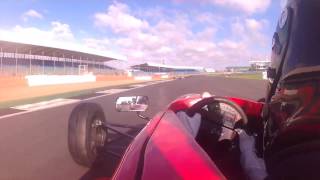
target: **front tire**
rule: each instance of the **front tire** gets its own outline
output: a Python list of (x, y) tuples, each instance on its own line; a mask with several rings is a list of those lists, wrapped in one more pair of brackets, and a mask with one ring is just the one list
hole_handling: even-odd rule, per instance
[(93, 103), (81, 103), (76, 106), (71, 113), (69, 118), (68, 131), (68, 145), (70, 153), (75, 162), (83, 166), (90, 167), (95, 160), (97, 156), (99, 148), (103, 147), (106, 139), (107, 134), (106, 130), (103, 126), (105, 122), (105, 116), (103, 110), (100, 105)]

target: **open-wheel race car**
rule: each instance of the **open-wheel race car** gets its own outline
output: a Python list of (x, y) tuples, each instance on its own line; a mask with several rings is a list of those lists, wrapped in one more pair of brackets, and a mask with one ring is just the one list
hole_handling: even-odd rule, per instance
[[(70, 152), (73, 158), (78, 164), (90, 167), (99, 153), (111, 154), (122, 159), (112, 177), (99, 177), (99, 179), (122, 179), (126, 180), (135, 179), (246, 179), (240, 164), (240, 154), (238, 138), (235, 129), (244, 128), (250, 132), (250, 126), (259, 126), (263, 123), (257, 122), (259, 118), (263, 105), (262, 103), (237, 98), (212, 96), (206, 93), (202, 94), (189, 94), (182, 96), (171, 102), (165, 110), (156, 114), (153, 118), (149, 118), (142, 115), (141, 112), (146, 110), (148, 105), (148, 97), (143, 96), (119, 97), (116, 103), (116, 109), (119, 111), (133, 111), (137, 112), (138, 116), (146, 120), (146, 124), (140, 132), (135, 136), (117, 129), (117, 127), (126, 128), (135, 128), (135, 126), (112, 124), (105, 121), (105, 117), (102, 109), (98, 104), (90, 103), (83, 103), (78, 105), (72, 112), (69, 121), (68, 143)], [(112, 131), (124, 137), (132, 140), (124, 154), (119, 153), (111, 150), (105, 145), (109, 143), (108, 138), (108, 133)]]
[[(272, 41), (271, 63), (267, 70), (267, 76), (268, 80), (265, 99), (260, 101), (253, 101), (231, 97), (219, 97), (208, 94), (190, 94), (182, 96), (172, 102), (161, 112), (149, 119), (140, 114), (137, 114), (148, 121), (143, 129), (135, 137), (115, 128), (116, 124), (111, 124), (105, 121), (102, 108), (94, 104), (81, 104), (72, 112), (69, 124), (69, 146), (72, 157), (80, 164), (90, 166), (100, 152), (116, 155), (120, 155), (108, 148), (99, 149), (109, 143), (108, 138), (109, 131), (113, 131), (132, 139), (124, 154), (120, 154), (121, 161), (112, 176), (106, 178), (129, 180), (153, 179), (266, 179), (320, 179), (319, 169), (320, 165), (320, 98), (319, 94), (320, 70), (320, 23), (316, 23), (315, 18), (320, 16), (320, 0), (288, 0), (280, 16)], [(119, 111), (144, 111), (147, 106), (147, 97), (119, 97), (116, 107)], [(244, 151), (243, 140), (244, 134), (250, 142), (247, 147), (250, 151), (250, 156)], [(263, 170), (258, 178), (253, 177), (258, 169)], [(242, 165), (251, 160), (248, 164)]]

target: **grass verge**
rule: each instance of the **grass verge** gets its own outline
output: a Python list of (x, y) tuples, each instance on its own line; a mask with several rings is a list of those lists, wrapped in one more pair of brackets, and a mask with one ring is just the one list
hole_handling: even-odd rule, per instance
[(90, 89), (80, 90), (63, 93), (54, 94), (45, 96), (41, 96), (37, 97), (15, 100), (0, 102), (0, 108), (9, 108), (15, 106), (27, 104), (36, 103), (38, 102), (51, 100), (59, 98), (70, 98), (78, 96), (90, 94), (95, 93), (98, 91), (100, 91), (115, 88), (124, 88), (124, 87), (133, 85), (137, 84), (141, 84), (141, 82), (135, 82), (137, 83), (132, 83), (119, 85), (109, 86), (102, 87)]
[(262, 75), (262, 73), (257, 73), (251, 74), (252, 73), (248, 74), (232, 74), (228, 75), (228, 77), (235, 78), (250, 79), (259, 80), (263, 80)]

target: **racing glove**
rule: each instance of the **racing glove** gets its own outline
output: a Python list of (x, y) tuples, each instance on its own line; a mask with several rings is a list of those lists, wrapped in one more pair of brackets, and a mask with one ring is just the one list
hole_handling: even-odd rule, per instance
[(255, 148), (255, 138), (252, 136), (250, 136), (243, 130), (238, 129), (236, 130), (239, 136), (239, 143), (241, 154), (240, 161), (243, 169), (246, 174), (250, 180), (262, 180), (266, 178), (267, 174), (265, 164), (263, 159), (258, 157), (257, 156)]

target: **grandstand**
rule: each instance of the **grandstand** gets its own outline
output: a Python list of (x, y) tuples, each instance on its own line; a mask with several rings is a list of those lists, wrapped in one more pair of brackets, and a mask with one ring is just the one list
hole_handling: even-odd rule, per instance
[(271, 61), (265, 60), (260, 60), (262, 61), (257, 60), (255, 61), (249, 61), (251, 67), (250, 69), (254, 71), (266, 71), (267, 69), (270, 65)]
[(226, 72), (237, 73), (243, 72), (241, 73), (245, 72), (249, 72), (250, 71), (250, 67), (248, 66), (230, 66), (226, 67)]
[(250, 65), (251, 66), (232, 66), (226, 67), (226, 72), (261, 72), (266, 71), (268, 67), (269, 67), (271, 62), (267, 60), (257, 60), (255, 61), (249, 61)]
[(205, 69), (202, 67), (181, 66), (176, 66), (161, 64), (153, 63), (148, 63), (150, 62), (142, 64), (131, 66), (131, 70), (132, 69), (136, 71), (140, 71), (148, 73), (171, 73), (180, 74), (197, 73), (204, 72)]
[(18, 76), (44, 74), (56, 74), (60, 75), (77, 74), (84, 74), (90, 72), (97, 74), (106, 74), (119, 73), (116, 69), (106, 65), (105, 62), (117, 59), (115, 59), (108, 57), (81, 52), (74, 51), (50, 47), (4, 41), (0, 40), (0, 75), (11, 75)]

